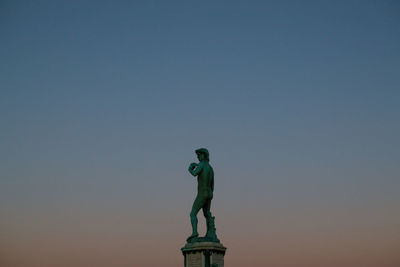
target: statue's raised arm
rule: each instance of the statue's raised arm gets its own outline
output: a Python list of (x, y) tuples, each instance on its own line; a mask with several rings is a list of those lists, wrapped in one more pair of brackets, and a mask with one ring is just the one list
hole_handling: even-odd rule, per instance
[(203, 165), (201, 161), (199, 164), (195, 163), (191, 163), (189, 167), (189, 172), (194, 176), (198, 176), (199, 174), (202, 170), (204, 163)]

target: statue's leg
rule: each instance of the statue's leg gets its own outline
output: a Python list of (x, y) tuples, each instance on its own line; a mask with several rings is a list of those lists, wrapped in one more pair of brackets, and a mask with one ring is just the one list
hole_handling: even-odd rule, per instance
[(212, 215), (210, 210), (211, 204), (211, 199), (207, 199), (207, 200), (203, 206), (203, 208), (202, 206), (204, 216), (206, 220), (207, 232), (206, 236), (210, 235), (209, 234), (210, 226), (210, 222)]
[(198, 196), (197, 196), (193, 204), (192, 209), (190, 215), (191, 222), (192, 228), (192, 234), (188, 239), (188, 240), (194, 237), (198, 237), (197, 224), (198, 226), (197, 214), (202, 207), (204, 201)]

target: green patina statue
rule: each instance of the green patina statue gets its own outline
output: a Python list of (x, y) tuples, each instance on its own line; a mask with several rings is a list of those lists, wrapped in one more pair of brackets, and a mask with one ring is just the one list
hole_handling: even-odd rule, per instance
[[(205, 241), (212, 242), (219, 242), (219, 241), (216, 235), (215, 222), (214, 224), (215, 217), (213, 217), (210, 211), (211, 201), (213, 197), (214, 185), (214, 174), (213, 169), (209, 163), (209, 154), (208, 150), (204, 148), (200, 148), (195, 151), (198, 157), (199, 163), (191, 163), (188, 170), (193, 176), (197, 176), (198, 184), (198, 192), (195, 200), (193, 204), (190, 216), (192, 228), (192, 233), (187, 239), (188, 243)], [(197, 215), (201, 208), (206, 219), (207, 231), (205, 237), (198, 237), (197, 224), (198, 224)]]

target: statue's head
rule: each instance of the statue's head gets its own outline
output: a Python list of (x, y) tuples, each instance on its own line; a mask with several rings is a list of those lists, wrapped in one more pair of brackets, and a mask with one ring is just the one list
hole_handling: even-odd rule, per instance
[(201, 148), (196, 150), (195, 149), (195, 153), (196, 153), (199, 160), (200, 161), (202, 161), (203, 158), (204, 160), (209, 161), (209, 153), (207, 149), (205, 148)]

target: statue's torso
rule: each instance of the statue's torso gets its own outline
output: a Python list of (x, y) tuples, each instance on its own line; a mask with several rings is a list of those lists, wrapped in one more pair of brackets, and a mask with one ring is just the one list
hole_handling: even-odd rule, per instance
[(202, 162), (203, 166), (202, 165), (202, 169), (197, 178), (198, 182), (198, 195), (202, 197), (211, 198), (212, 198), (213, 194), (214, 173), (212, 168), (210, 164), (207, 162)]

